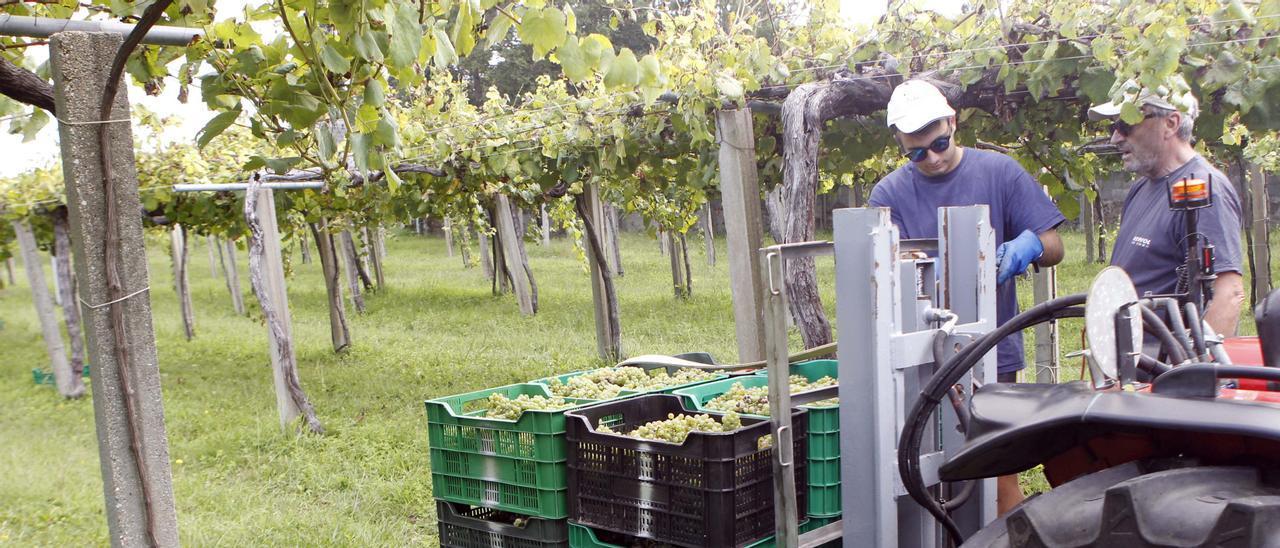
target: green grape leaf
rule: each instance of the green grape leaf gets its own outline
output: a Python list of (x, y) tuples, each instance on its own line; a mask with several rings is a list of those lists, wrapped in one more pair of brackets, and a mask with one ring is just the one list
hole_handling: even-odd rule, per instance
[(330, 43), (325, 43), (320, 50), (320, 57), (323, 64), (326, 69), (336, 74), (344, 74), (350, 71), (350, 61), (342, 54)]
[(436, 42), (436, 48), (433, 60), (437, 68), (444, 69), (450, 67), (458, 61), (458, 57), (448, 36), (442, 29), (436, 28), (433, 32)]
[(576, 83), (582, 81), (591, 74), (591, 65), (589, 65), (576, 37), (569, 36), (557, 51), (555, 55), (564, 72), (565, 76), (571, 81)]
[(530, 9), (525, 12), (519, 28), (519, 34), (522, 41), (532, 46), (534, 59), (545, 57), (553, 49), (565, 42), (566, 34), (566, 25), (564, 13), (554, 8), (548, 7), (540, 9)]
[(1121, 120), (1131, 125), (1135, 125), (1141, 122), (1144, 118), (1144, 116), (1136, 104), (1132, 102), (1125, 102), (1122, 106), (1120, 116)]
[(241, 112), (237, 109), (235, 110), (229, 110), (224, 113), (220, 113), (206, 123), (204, 128), (201, 128), (196, 134), (196, 146), (202, 149), (222, 133), (234, 123)]
[(614, 88), (623, 86), (634, 87), (639, 83), (639, 65), (634, 53), (628, 48), (624, 48), (610, 64), (609, 68), (604, 77), (604, 82), (607, 87)]
[[(395, 69), (404, 69), (410, 67), (415, 60), (422, 41), (422, 30), (418, 24), (418, 15), (415, 3), (407, 2), (398, 2), (394, 11), (394, 15), (388, 23), (390, 35), (388, 60), (391, 67)], [(388, 12), (393, 11), (388, 3)]]

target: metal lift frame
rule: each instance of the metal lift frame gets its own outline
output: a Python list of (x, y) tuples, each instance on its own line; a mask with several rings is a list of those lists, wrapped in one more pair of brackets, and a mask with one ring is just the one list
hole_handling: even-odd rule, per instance
[[(892, 548), (933, 548), (945, 546), (945, 539), (933, 518), (907, 495), (897, 469), (897, 442), (908, 410), (935, 369), (931, 340), (940, 328), (947, 330), (950, 350), (996, 328), (994, 238), (986, 205), (938, 209), (938, 240), (900, 240), (888, 209), (838, 209), (834, 214), (834, 242), (809, 242), (771, 246), (759, 250), (766, 281), (764, 315), (771, 413), (775, 435), (774, 474), (778, 547), (816, 546), (842, 537), (844, 546)], [(785, 260), (835, 255), (836, 295), (841, 438), (842, 520), (799, 536), (794, 477), (795, 456), (791, 449), (790, 396), (787, 353)], [(954, 410), (945, 405), (934, 429), (923, 440), (922, 472), (930, 488), (938, 484), (937, 470), (947, 455), (965, 442)], [(980, 480), (967, 502), (951, 513), (963, 533), (973, 533), (996, 518), (995, 479)], [(995, 354), (991, 353), (959, 383), (967, 396), (972, 393), (974, 374), (984, 383), (996, 382)], [(925, 320), (926, 309), (946, 309), (958, 317), (951, 326)]]

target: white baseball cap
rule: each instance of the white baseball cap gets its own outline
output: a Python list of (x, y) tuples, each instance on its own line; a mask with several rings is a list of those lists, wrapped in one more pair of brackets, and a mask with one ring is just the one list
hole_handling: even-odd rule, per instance
[(1136, 81), (1128, 80), (1119, 87), (1125, 92), (1119, 99), (1091, 107), (1088, 112), (1089, 120), (1096, 121), (1114, 118), (1120, 115), (1124, 102), (1129, 101), (1141, 106), (1151, 106), (1167, 110), (1176, 110), (1187, 114), (1193, 118), (1198, 117), (1198, 101), (1190, 91), (1184, 80), (1179, 76), (1170, 79), (1170, 85), (1152, 89), (1144, 87), (1140, 88)]
[(956, 113), (939, 90), (927, 81), (914, 79), (905, 81), (893, 90), (887, 109), (887, 125), (904, 133), (913, 133), (940, 119), (954, 116)]

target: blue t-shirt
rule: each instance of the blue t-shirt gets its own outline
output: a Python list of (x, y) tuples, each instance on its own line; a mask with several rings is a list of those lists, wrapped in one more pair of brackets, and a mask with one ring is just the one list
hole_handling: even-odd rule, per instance
[[(1037, 182), (1013, 158), (994, 152), (965, 148), (960, 164), (949, 173), (936, 177), (928, 177), (921, 174), (913, 163), (908, 163), (888, 175), (873, 188), (868, 202), (872, 207), (891, 207), (891, 216), (902, 238), (937, 238), (937, 209), (941, 207), (979, 205), (987, 204), (997, 245), (1015, 238), (1026, 229), (1041, 234), (1066, 220)], [(1001, 341), (997, 349), (998, 373), (1006, 373), (1024, 368), (1022, 334), (1014, 334)], [(1018, 313), (1015, 281), (1011, 279), (997, 287), (997, 323), (1002, 325)]]
[(1197, 232), (1204, 235), (1215, 248), (1215, 272), (1242, 272), (1241, 225), (1241, 207), (1236, 189), (1225, 175), (1197, 154), (1185, 164), (1164, 177), (1154, 180), (1142, 176), (1133, 183), (1124, 203), (1120, 224), (1110, 264), (1123, 268), (1133, 280), (1139, 295), (1173, 293), (1176, 288), (1176, 268), (1185, 262), (1186, 236), (1185, 214), (1168, 208), (1169, 188), (1173, 182), (1189, 177), (1207, 180), (1211, 178), (1212, 206), (1198, 210)]

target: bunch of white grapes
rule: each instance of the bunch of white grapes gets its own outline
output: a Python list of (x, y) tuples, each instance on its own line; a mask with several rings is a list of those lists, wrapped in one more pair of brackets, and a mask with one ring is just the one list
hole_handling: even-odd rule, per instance
[[(729, 390), (706, 403), (705, 408), (712, 410), (766, 416), (770, 415), (768, 392), (768, 386), (745, 388), (741, 382), (735, 382)], [(829, 376), (825, 376), (815, 381), (811, 381), (800, 375), (790, 375), (789, 380), (791, 394), (813, 390), (820, 388), (837, 385), (837, 380)], [(813, 406), (833, 406), (838, 405), (838, 397), (809, 404)]]
[(557, 396), (549, 398), (539, 395), (530, 396), (524, 393), (513, 399), (501, 393), (491, 393), (487, 399), (488, 408), (485, 414), (487, 418), (510, 420), (517, 420), (524, 411), (536, 410), (558, 410), (573, 407), (575, 404)]
[[(743, 426), (740, 416), (736, 413), (729, 412), (719, 421), (707, 414), (690, 415), (669, 413), (666, 420), (653, 421), (646, 423), (624, 435), (634, 438), (661, 441), (678, 444), (683, 443), (691, 432), (705, 432), (714, 433), (735, 431)], [(603, 424), (595, 429), (599, 432), (616, 434), (620, 433)]]
[(659, 368), (649, 372), (639, 367), (623, 366), (596, 369), (570, 378), (566, 383), (557, 378), (548, 382), (548, 389), (553, 395), (568, 398), (593, 399), (609, 399), (617, 396), (621, 390), (640, 391), (655, 390), (698, 381), (714, 379), (717, 374), (692, 368), (682, 368), (673, 375), (668, 374), (666, 370)]

